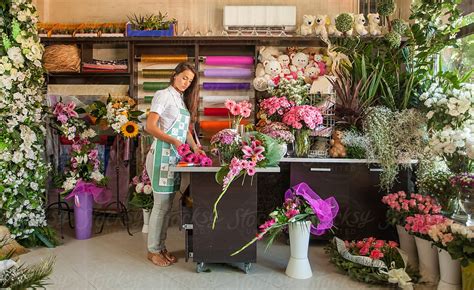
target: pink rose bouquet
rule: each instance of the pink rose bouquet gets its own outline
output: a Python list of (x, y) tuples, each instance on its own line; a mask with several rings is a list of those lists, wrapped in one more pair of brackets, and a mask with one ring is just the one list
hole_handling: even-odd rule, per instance
[(282, 122), (292, 128), (299, 130), (303, 129), (307, 129), (314, 130), (316, 126), (322, 124), (323, 118), (321, 112), (317, 107), (306, 105), (298, 106), (293, 107), (284, 114)]

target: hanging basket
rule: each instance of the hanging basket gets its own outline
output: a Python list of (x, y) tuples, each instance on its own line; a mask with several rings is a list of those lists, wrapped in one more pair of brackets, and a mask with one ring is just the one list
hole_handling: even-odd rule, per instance
[(46, 47), (43, 56), (43, 60), (44, 66), (49, 73), (60, 72), (80, 72), (80, 66), (81, 62), (80, 49), (75, 45), (64, 45), (51, 45)]

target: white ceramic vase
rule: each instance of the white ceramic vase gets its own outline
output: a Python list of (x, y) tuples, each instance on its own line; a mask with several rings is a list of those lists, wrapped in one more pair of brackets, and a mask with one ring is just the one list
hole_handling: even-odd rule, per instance
[(143, 209), (143, 221), (144, 221), (142, 229), (142, 233), (148, 233), (148, 226), (149, 222), (150, 214), (151, 211), (147, 209)]
[(436, 247), (432, 247), (432, 245), (430, 241), (417, 237), (415, 237), (415, 240), (418, 253), (419, 265), (419, 270), (421, 277), (421, 281), (428, 283), (437, 284), (439, 280), (439, 271), (438, 252)]
[(437, 290), (460, 290), (462, 285), (461, 284), (461, 266), (459, 260), (453, 260), (450, 255), (446, 250), (442, 249), (438, 249), (439, 259), (440, 275), (440, 279)]
[(407, 255), (409, 264), (416, 269), (418, 268), (419, 261), (418, 260), (418, 256), (417, 249), (414, 237), (407, 232), (405, 228), (399, 225), (396, 226), (399, 238), (400, 245), (400, 249)]
[(290, 258), (285, 273), (290, 277), (298, 279), (307, 279), (312, 277), (312, 272), (310, 264), (308, 258), (308, 251), (310, 232), (310, 228), (311, 222), (307, 221), (305, 222), (295, 222), (289, 224), (290, 248)]

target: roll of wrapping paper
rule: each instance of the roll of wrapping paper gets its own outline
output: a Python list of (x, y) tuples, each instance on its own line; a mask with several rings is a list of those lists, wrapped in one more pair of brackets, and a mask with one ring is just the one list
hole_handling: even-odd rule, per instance
[(204, 62), (207, 65), (228, 65), (233, 66), (231, 65), (240, 66), (250, 66), (254, 64), (254, 58), (251, 56), (206, 56)]
[(248, 101), (250, 100), (250, 96), (203, 96), (203, 102), (208, 103), (224, 103), (227, 99), (231, 99), (237, 102), (238, 101), (242, 101), (246, 100)]
[[(202, 130), (203, 131), (209, 134), (213, 134), (223, 129), (230, 128), (230, 121), (226, 120), (227, 121), (216, 121), (202, 120), (204, 121), (200, 121), (200, 126)], [(240, 124), (246, 125), (250, 122), (247, 120), (242, 120)]]
[(174, 70), (162, 69), (143, 69), (142, 72), (143, 77), (146, 78), (165, 78), (169, 79), (174, 72)]
[(204, 82), (203, 85), (203, 89), (206, 90), (249, 90), (250, 88), (250, 83), (218, 83), (208, 82)]
[(254, 75), (253, 74), (252, 70), (247, 68), (231, 68), (227, 69), (205, 69), (204, 72), (204, 76), (207, 77), (228, 78), (250, 78)]
[(141, 62), (146, 62), (165, 63), (176, 63), (188, 61), (188, 56), (186, 55), (141, 55)]
[(226, 108), (209, 108), (205, 107), (204, 110), (204, 115), (207, 116), (228, 116), (229, 110)]
[(145, 96), (144, 99), (144, 103), (148, 104), (152, 102), (153, 96)]
[(144, 82), (143, 85), (143, 90), (146, 91), (153, 91), (162, 90), (166, 88), (170, 85), (169, 82)]

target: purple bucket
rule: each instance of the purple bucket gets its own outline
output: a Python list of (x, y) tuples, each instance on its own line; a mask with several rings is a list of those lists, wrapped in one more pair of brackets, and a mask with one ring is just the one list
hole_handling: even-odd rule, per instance
[(83, 193), (76, 194), (74, 198), (74, 207), (75, 229), (76, 239), (81, 240), (89, 239), (92, 234), (92, 222), (93, 204), (94, 202), (92, 194), (85, 192), (81, 192)]

